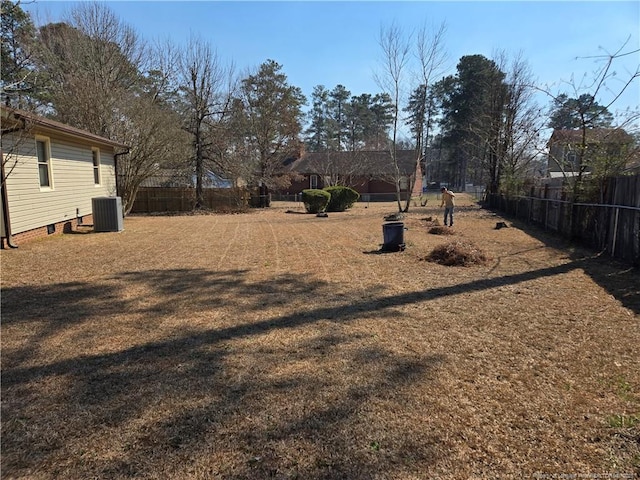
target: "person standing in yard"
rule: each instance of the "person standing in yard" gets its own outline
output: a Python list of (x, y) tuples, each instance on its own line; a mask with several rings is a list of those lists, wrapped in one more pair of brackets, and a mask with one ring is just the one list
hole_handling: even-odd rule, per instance
[(445, 205), (444, 220), (444, 225), (447, 226), (447, 218), (449, 218), (449, 225), (453, 227), (453, 215), (455, 203), (455, 194), (449, 190), (445, 187), (442, 187), (441, 190), (442, 195), (441, 208)]

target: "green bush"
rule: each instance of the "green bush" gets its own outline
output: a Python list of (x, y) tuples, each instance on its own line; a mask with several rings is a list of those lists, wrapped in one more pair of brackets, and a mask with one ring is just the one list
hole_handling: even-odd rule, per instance
[(325, 211), (330, 201), (331, 195), (330, 193), (323, 190), (317, 189), (307, 189), (302, 191), (302, 202), (304, 203), (306, 211), (309, 213), (319, 213)]
[(333, 212), (342, 212), (350, 208), (359, 198), (359, 193), (350, 187), (342, 186), (330, 186), (323, 189), (330, 194), (330, 200), (326, 211)]

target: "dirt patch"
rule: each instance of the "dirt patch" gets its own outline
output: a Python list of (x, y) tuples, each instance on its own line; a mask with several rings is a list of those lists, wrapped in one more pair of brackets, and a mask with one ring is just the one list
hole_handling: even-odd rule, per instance
[(437, 226), (437, 225), (432, 227), (427, 231), (431, 234), (438, 235), (452, 235), (454, 234), (454, 230), (450, 227), (446, 226)]
[(382, 245), (384, 217), (395, 211), (393, 204), (358, 203), (351, 210), (321, 218), (303, 213), (302, 204), (275, 202), (272, 208), (235, 215), (196, 215), (126, 218), (124, 232), (50, 237), (2, 253), (2, 477), (9, 479), (163, 478), (170, 479), (242, 478), (375, 479), (559, 478), (563, 475), (637, 475), (640, 467), (639, 424), (630, 421), (640, 415), (639, 315), (640, 277), (637, 271), (589, 252), (571, 248), (550, 234), (509, 222), (509, 228), (494, 229), (504, 219), (458, 194), (455, 233), (446, 239), (474, 243), (492, 260), (464, 268), (420, 261), (444, 242), (442, 236), (428, 234), (427, 217), (441, 218), (442, 209), (417, 206), (403, 217), (405, 251), (380, 255), (366, 255)]

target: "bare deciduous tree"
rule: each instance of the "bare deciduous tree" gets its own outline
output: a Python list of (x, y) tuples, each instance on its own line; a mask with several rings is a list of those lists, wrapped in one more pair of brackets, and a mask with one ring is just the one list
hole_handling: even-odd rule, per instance
[(375, 74), (375, 79), (379, 87), (390, 96), (392, 105), (392, 119), (390, 152), (393, 165), (397, 204), (399, 212), (403, 210), (401, 199), (401, 173), (397, 156), (400, 121), (400, 105), (403, 95), (402, 86), (405, 78), (410, 57), (410, 40), (394, 22), (389, 27), (381, 27), (378, 40), (381, 50), (380, 69), (379, 73)]
[(146, 46), (131, 27), (123, 22), (104, 4), (94, 3), (81, 3), (76, 6), (69, 15), (66, 23), (50, 24), (40, 28), (39, 68), (44, 73), (40, 97), (55, 114), (57, 120), (109, 138), (113, 138), (113, 129), (120, 119), (120, 111), (130, 95), (130, 91), (137, 87), (146, 52)]
[[(434, 110), (432, 88), (434, 77), (441, 72), (447, 59), (447, 54), (444, 47), (446, 24), (442, 23), (437, 29), (430, 29), (425, 26), (418, 32), (416, 47), (416, 55), (419, 65), (419, 86), (413, 91), (417, 93), (414, 105), (410, 105), (412, 129), (415, 136), (416, 165), (413, 171), (417, 172), (419, 164), (424, 167), (420, 170), (425, 174), (426, 164), (423, 160), (429, 147), (429, 140), (433, 124)], [(412, 196), (408, 195), (405, 202), (404, 212), (408, 212)], [(415, 174), (410, 180), (409, 190), (413, 191), (414, 185), (418, 178)]]
[(498, 150), (495, 155), (487, 156), (495, 162), (484, 165), (492, 184), (496, 185), (498, 189), (508, 194), (516, 194), (524, 179), (530, 176), (538, 156), (538, 148), (540, 140), (540, 134), (544, 127), (544, 120), (539, 106), (534, 100), (532, 84), (532, 73), (530, 67), (520, 53), (510, 59), (506, 52), (499, 52), (494, 57), (499, 69), (505, 73), (506, 94), (504, 99), (502, 121), (499, 138), (496, 144)]
[[(616, 103), (627, 90), (640, 82), (640, 65), (636, 64), (631, 70), (626, 70), (621, 74), (616, 68), (623, 58), (632, 55), (638, 55), (639, 49), (628, 49), (628, 39), (617, 50), (586, 58), (594, 60), (598, 66), (591, 76), (585, 74), (579, 82), (573, 77), (565, 83), (566, 87), (572, 91), (572, 97), (585, 100), (587, 104), (579, 101), (572, 104), (575, 110), (569, 113), (575, 117), (580, 138), (573, 146), (577, 158), (570, 173), (563, 168), (565, 164), (564, 159), (550, 157), (561, 169), (566, 181), (570, 186), (570, 193), (572, 201), (578, 201), (585, 188), (585, 174), (589, 171), (589, 180), (597, 183), (602, 180), (601, 176), (620, 174), (630, 157), (637, 154), (638, 146), (608, 153), (606, 145), (612, 143), (606, 139), (598, 140), (598, 147), (590, 141), (592, 127), (599, 124), (599, 117), (609, 115)], [(612, 134), (616, 136), (623, 129), (633, 136), (639, 131), (640, 108), (626, 110), (614, 117)], [(549, 88), (539, 88), (557, 104), (559, 99), (567, 96), (563, 93), (557, 94), (552, 93)]]
[(130, 212), (141, 184), (146, 180), (158, 173), (161, 168), (180, 168), (180, 160), (189, 144), (189, 139), (185, 132), (179, 128), (180, 119), (175, 112), (162, 108), (148, 98), (132, 98), (127, 105), (126, 112), (116, 130), (116, 136), (124, 143), (131, 146), (129, 154), (122, 158), (118, 163), (118, 188), (123, 204), (125, 215)]
[[(209, 43), (197, 36), (192, 36), (181, 56), (180, 69), (180, 80), (183, 105), (184, 129), (192, 136), (192, 158), (196, 182), (196, 208), (201, 208), (204, 204), (204, 179), (207, 172), (207, 162), (213, 159), (212, 150), (216, 145), (216, 127), (222, 124), (225, 118), (229, 115), (232, 95), (230, 88), (232, 84), (233, 68), (224, 66), (218, 54)], [(225, 151), (223, 146), (217, 145), (218, 154)]]

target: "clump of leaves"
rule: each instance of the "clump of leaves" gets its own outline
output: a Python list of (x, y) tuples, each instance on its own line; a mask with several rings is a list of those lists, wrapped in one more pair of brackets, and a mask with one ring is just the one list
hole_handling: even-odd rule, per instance
[(490, 257), (472, 242), (459, 240), (436, 247), (424, 260), (435, 262), (447, 266), (462, 266), (483, 265), (490, 261)]

